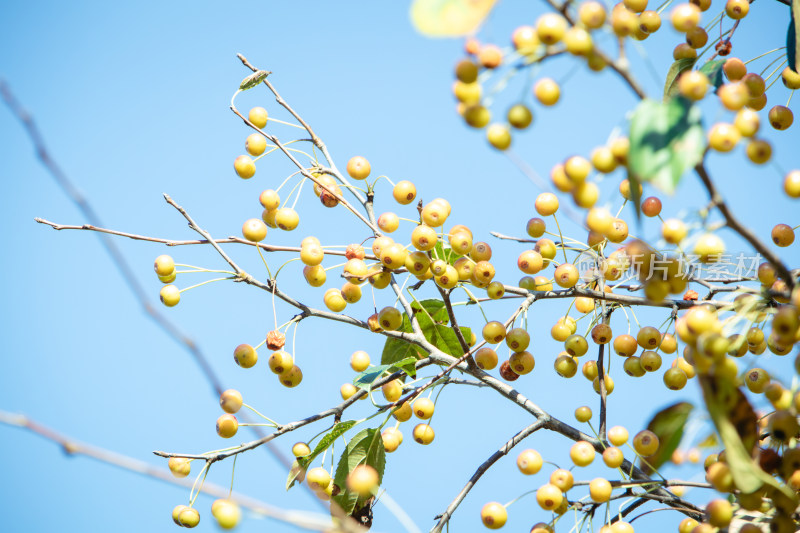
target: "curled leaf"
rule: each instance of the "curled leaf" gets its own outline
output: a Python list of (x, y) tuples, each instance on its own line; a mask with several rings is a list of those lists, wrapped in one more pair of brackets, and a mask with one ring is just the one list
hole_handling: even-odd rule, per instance
[(270, 72), (261, 70), (255, 72), (251, 75), (244, 79), (241, 83), (239, 89), (242, 91), (248, 90), (258, 85), (265, 79), (266, 79)]
[(665, 101), (672, 97), (678, 93), (678, 79), (683, 72), (692, 69), (696, 61), (696, 58), (683, 58), (675, 61), (671, 66), (668, 72), (666, 79), (664, 91), (664, 99)]
[(709, 413), (721, 438), (726, 454), (726, 458), (736, 487), (744, 493), (751, 494), (767, 486), (775, 490), (797, 505), (797, 495), (788, 487), (761, 469), (757, 462), (753, 460), (752, 453), (757, 437), (757, 419), (752, 407), (740, 389), (727, 380), (709, 376), (699, 376), (705, 402)]

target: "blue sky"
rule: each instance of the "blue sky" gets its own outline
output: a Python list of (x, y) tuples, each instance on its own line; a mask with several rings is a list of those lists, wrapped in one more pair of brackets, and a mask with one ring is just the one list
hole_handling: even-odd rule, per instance
[[(227, 107), (246, 70), (235, 57), (240, 52), (258, 67), (273, 71), (272, 82), (327, 143), (340, 168), (356, 153), (370, 158), (374, 174), (414, 181), (422, 198), (447, 197), (454, 206), (449, 223), (464, 223), (496, 249), (498, 277), (511, 283), (521, 276), (513, 262), (523, 246), (493, 240), (488, 231), (521, 236), (539, 190), (502, 155), (488, 148), (481, 134), (461, 125), (450, 91), (452, 67), (461, 55), (460, 40), (430, 40), (412, 31), (406, 2), (263, 2), (77, 3), (35, 1), (3, 4), (0, 11), (0, 74), (35, 118), (52, 154), (110, 228), (171, 239), (195, 238), (182, 217), (161, 198), (167, 192), (215, 237), (238, 234), (243, 220), (260, 215), (257, 194), (280, 183), (292, 170), (278, 156), (261, 161), (254, 179), (242, 182), (230, 168), (249, 133)], [(86, 222), (39, 163), (20, 125), (4, 106), (0, 110), (0, 171), (6, 188), (0, 202), (7, 261), (3, 279), (1, 409), (23, 414), (78, 439), (164, 467), (152, 450), (200, 452), (225, 446), (213, 431), (219, 408), (207, 382), (185, 351), (148, 320), (95, 236), (84, 232), (56, 232), (34, 222), (34, 216), (69, 225)], [(184, 294), (180, 306), (163, 311), (204, 350), (225, 385), (243, 391), (246, 401), (281, 423), (299, 419), (338, 402), (338, 386), (353, 378), (347, 362), (353, 350), (363, 349), (379, 359), (381, 339), (309, 319), (299, 327), (294, 348), (306, 379), (298, 389), (282, 389), (263, 363), (247, 371), (232, 364), (231, 352), (238, 343), (257, 344), (273, 323), (272, 302), (252, 287), (216, 283)], [(168, 515), (175, 504), (186, 503), (189, 492), (82, 458), (68, 458), (51, 443), (17, 429), (0, 426), (2, 508), (7, 531), (143, 531), (174, 530)], [(449, 389), (437, 402), (437, 440), (427, 449), (410, 442), (411, 426), (403, 427), (407, 442), (389, 458), (385, 487), (424, 531), (469, 478), (475, 467), (531, 419), (489, 391)], [(548, 110), (534, 104), (535, 127), (514, 139), (513, 150), (544, 177), (554, 163), (602, 144), (636, 103), (631, 92), (610, 74), (596, 75), (558, 59), (540, 73), (565, 81), (560, 104)], [(764, 237), (777, 222), (798, 225), (796, 206), (780, 194), (781, 170), (771, 164), (759, 169), (747, 161), (740, 146), (734, 154), (709, 156), (709, 168), (726, 196), (748, 226)], [(528, 318), (536, 345), (537, 370), (517, 382), (522, 392), (553, 413), (569, 420), (576, 405), (598, 403), (583, 377), (566, 382), (553, 372), (551, 363), (559, 349), (547, 333), (563, 301), (533, 309)], [(235, 489), (284, 508), (324, 511), (305, 491), (284, 491), (285, 469), (271, 455), (257, 449), (237, 461)], [(694, 383), (679, 393), (666, 393), (656, 375), (634, 380), (618, 372), (617, 391), (609, 400), (611, 423), (641, 428), (657, 408), (680, 399), (697, 399)], [(506, 502), (544, 482), (544, 476), (521, 477), (510, 454), (482, 479), (453, 520), (453, 530), (477, 530), (480, 505), (491, 500)], [(324, 210), (305, 188), (300, 199), (301, 225), (293, 234), (270, 230), (268, 241), (292, 246), (313, 233), (325, 243), (345, 245), (367, 236), (339, 210)], [(157, 254), (171, 253), (181, 262), (219, 269), (223, 262), (207, 247), (166, 248), (150, 243), (116, 240), (155, 303), (160, 286), (150, 267)], [(764, 2), (742, 23), (734, 42), (746, 59), (783, 44), (787, 6)], [(629, 46), (630, 57), (647, 90), (658, 98), (661, 82), (651, 74), (646, 61), (663, 77), (679, 35), (666, 28), (643, 44), (648, 61)], [(544, 12), (543, 5), (508, 0), (490, 19), (480, 38), (505, 44), (512, 29)], [(673, 216), (703, 206), (707, 197), (689, 174), (673, 198), (664, 198), (664, 215)], [(770, 136), (780, 169), (798, 168), (798, 125)], [(529, 496), (510, 508), (509, 530), (518, 531), (546, 518)], [(323, 294), (304, 286), (296, 262), (282, 272), (281, 285), (321, 307)], [(538, 433), (525, 442), (556, 462), (568, 461), (564, 440)], [(277, 117), (286, 118), (264, 90), (241, 95), (240, 108), (263, 104)], [(678, 516), (660, 513), (640, 519), (649, 531), (674, 531)], [(601, 202), (618, 209), (617, 173), (601, 182)], [(394, 204), (384, 181), (375, 208), (413, 217), (413, 211)], [(265, 276), (253, 249), (230, 248), (247, 270)], [(397, 520), (381, 505), (376, 507), (376, 531), (401, 531)], [(292, 531), (279, 523), (247, 517), (240, 530)], [(498, 113), (518, 98), (525, 80), (517, 80), (497, 99)], [(323, 428), (316, 427), (276, 442), (283, 453)], [(215, 529), (209, 510), (211, 499), (200, 496), (201, 532)], [(208, 479), (222, 485), (230, 484), (230, 463), (214, 467)], [(706, 123), (731, 119), (714, 104), (704, 106)], [(480, 312), (465, 309), (462, 324), (481, 326)], [(730, 231), (721, 231), (731, 251), (746, 250)], [(798, 263), (797, 244), (779, 252), (792, 266)], [(784, 104), (788, 94), (778, 82), (769, 101)], [(373, 303), (367, 296), (351, 312), (366, 317)], [(638, 320), (658, 326), (666, 315), (641, 313)], [(638, 234), (655, 237), (659, 226), (646, 220)], [(278, 305), (278, 324), (290, 319), (292, 309)], [(771, 356), (762, 364), (777, 368), (789, 362)], [(691, 477), (690, 469), (675, 468), (667, 476)], [(507, 310), (498, 306), (492, 318), (503, 319)], [(566, 222), (564, 230), (583, 236)]]

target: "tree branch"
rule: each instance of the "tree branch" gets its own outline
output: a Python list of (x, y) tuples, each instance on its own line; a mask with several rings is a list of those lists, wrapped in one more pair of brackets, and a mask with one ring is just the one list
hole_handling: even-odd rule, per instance
[(733, 230), (753, 246), (753, 248), (774, 266), (780, 276), (786, 283), (790, 291), (794, 286), (794, 279), (788, 268), (784, 265), (780, 258), (776, 255), (748, 228), (741, 223), (732, 213), (712, 181), (702, 161), (694, 168), (705, 187), (709, 195), (711, 201), (719, 210), (725, 219), (727, 226)]
[(458, 507), (477, 482), (487, 470), (502, 457), (506, 455), (512, 449), (523, 440), (544, 426), (544, 420), (538, 420), (516, 434), (480, 465), (459, 493), (447, 508), (443, 514), (438, 517), (439, 521), (431, 530), (431, 533), (440, 533)]
[[(63, 230), (82, 230), (91, 231), (108, 234), (131, 239), (164, 244), (171, 247), (175, 246), (198, 245), (212, 244), (207, 239), (191, 240), (178, 240), (159, 238), (123, 232), (95, 226), (90, 224), (76, 225), (68, 225), (58, 224), (38, 217), (34, 219), (37, 223), (47, 225), (58, 231)], [(261, 243), (257, 243), (238, 237), (232, 236), (224, 239), (215, 239), (215, 243), (235, 243), (259, 248), (267, 252), (301, 252), (301, 247), (279, 246)], [(347, 252), (343, 251), (324, 249), (324, 255), (339, 256), (345, 256)], [(372, 255), (365, 254), (365, 259), (375, 260), (379, 259)]]

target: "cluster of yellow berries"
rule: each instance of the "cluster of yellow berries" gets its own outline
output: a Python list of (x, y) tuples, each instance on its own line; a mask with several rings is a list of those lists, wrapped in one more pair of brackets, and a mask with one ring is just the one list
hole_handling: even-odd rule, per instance
[[(230, 389), (223, 392), (220, 397), (220, 405), (225, 413), (217, 421), (217, 431), (222, 436), (233, 436), (239, 426), (234, 415), (242, 407), (243, 403), (242, 395), (236, 390)], [(241, 516), (241, 509), (234, 500), (221, 498), (214, 501), (211, 507), (211, 512), (220, 527), (225, 530), (232, 529), (239, 523)], [(199, 512), (193, 506), (179, 505), (173, 509), (172, 514), (173, 521), (181, 527), (194, 528), (199, 524), (200, 518)], [(191, 467), (191, 460), (183, 457), (171, 457), (168, 461), (169, 469), (175, 477), (182, 478), (189, 475)]]
[[(550, 475), (547, 483), (540, 486), (536, 492), (537, 503), (544, 511), (551, 511), (560, 517), (572, 507), (567, 494), (575, 486), (574, 474), (571, 469), (557, 468)], [(619, 447), (627, 443), (629, 438), (628, 430), (621, 426), (614, 426), (608, 430), (608, 439), (611, 445), (602, 451), (602, 459), (606, 466), (612, 469), (618, 469), (624, 462), (623, 453)], [(508, 520), (507, 506), (496, 502), (488, 502), (481, 510), (481, 520), (488, 529), (501, 529)], [(635, 435), (632, 444), (635, 451), (641, 457), (654, 456), (660, 445), (658, 437), (650, 430), (643, 430)], [(586, 467), (593, 463), (597, 452), (592, 444), (586, 441), (576, 441), (570, 449), (570, 458), (575, 467)], [(536, 475), (541, 469), (544, 462), (540, 453), (532, 449), (527, 449), (518, 454), (516, 462), (519, 471), (525, 475)], [(606, 478), (596, 477), (588, 483), (590, 500), (595, 503), (605, 503), (611, 499), (613, 491), (611, 483)], [(633, 533), (633, 528), (628, 522), (617, 521), (612, 524), (603, 526), (600, 531), (604, 533)], [(553, 525), (541, 522), (533, 526), (531, 533), (554, 533)]]

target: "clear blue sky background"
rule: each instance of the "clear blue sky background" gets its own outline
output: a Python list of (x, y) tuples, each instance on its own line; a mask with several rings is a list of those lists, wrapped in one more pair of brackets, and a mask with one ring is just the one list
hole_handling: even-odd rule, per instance
[[(489, 230), (522, 236), (538, 190), (502, 155), (488, 149), (481, 135), (462, 126), (450, 93), (452, 66), (460, 55), (460, 40), (429, 40), (412, 31), (406, 2), (77, 3), (34, 1), (0, 6), (0, 74), (35, 118), (54, 157), (112, 229), (171, 238), (195, 238), (181, 217), (160, 196), (166, 191), (216, 237), (238, 234), (243, 220), (259, 215), (258, 193), (279, 184), (291, 170), (278, 156), (260, 162), (255, 179), (242, 182), (231, 170), (248, 132), (227, 106), (245, 71), (234, 55), (240, 51), (256, 65), (274, 72), (270, 79), (327, 142), (340, 168), (356, 153), (370, 158), (374, 173), (415, 181), (422, 198), (447, 197), (454, 206), (449, 223), (465, 223), (496, 249), (498, 278), (512, 283), (521, 276), (513, 263), (522, 246), (490, 239)], [(161, 466), (152, 450), (200, 452), (228, 445), (216, 436), (217, 400), (187, 353), (146, 318), (94, 234), (55, 231), (33, 222), (35, 216), (70, 225), (86, 222), (36, 159), (23, 129), (4, 106), (0, 111), (1, 220), (5, 230), (5, 274), (2, 279), (0, 409), (21, 413), (81, 440)], [(188, 491), (81, 458), (68, 458), (52, 444), (18, 429), (0, 426), (0, 502), (5, 531), (175, 531), (168, 515), (174, 505), (187, 502)], [(235, 366), (230, 353), (238, 343), (257, 344), (273, 324), (271, 300), (251, 286), (214, 284), (185, 294), (180, 306), (164, 311), (203, 349), (226, 386), (240, 388), (247, 401), (281, 423), (296, 420), (339, 402), (339, 385), (353, 378), (347, 362), (352, 351), (363, 348), (378, 360), (382, 339), (318, 321), (304, 321), (297, 334), (295, 352), (306, 378), (296, 390), (281, 388), (263, 361), (248, 371)], [(423, 449), (411, 441), (411, 422), (403, 426), (407, 442), (389, 458), (385, 487), (425, 531), (484, 459), (531, 419), (488, 390), (448, 390), (438, 398), (435, 444)], [(554, 163), (602, 144), (635, 103), (632, 93), (610, 74), (595, 75), (565, 59), (544, 68), (554, 79), (565, 80), (560, 105), (548, 110), (535, 105), (536, 126), (514, 140), (514, 151), (545, 177)], [(739, 148), (732, 155), (709, 157), (712, 174), (747, 224), (765, 238), (775, 223), (798, 224), (798, 208), (779, 193), (782, 170), (799, 167), (797, 126), (771, 136), (779, 166), (754, 167)], [(521, 392), (567, 421), (578, 404), (598, 404), (582, 376), (567, 382), (553, 372), (552, 361), (559, 349), (547, 332), (565, 302), (538, 305), (529, 316), (538, 368), (518, 381)], [(610, 424), (625, 423), (634, 433), (663, 404), (698, 397), (693, 382), (681, 393), (666, 393), (657, 374), (634, 380), (622, 374), (618, 358), (611, 363), (618, 390), (609, 398)], [(323, 511), (306, 491), (284, 491), (285, 468), (262, 449), (239, 457), (235, 488), (279, 507)], [(483, 478), (453, 519), (453, 531), (479, 530), (478, 508), (489, 500), (506, 502), (545, 482), (545, 473), (525, 479), (517, 471), (511, 454)], [(326, 244), (347, 244), (367, 236), (342, 210), (324, 210), (305, 188), (298, 206), (303, 220), (294, 234), (270, 230), (269, 242), (294, 245), (314, 233)], [(775, 2), (759, 2), (736, 33), (735, 48), (745, 59), (782, 45), (789, 8)], [(512, 29), (544, 12), (543, 4), (508, 0), (491, 18), (481, 37), (505, 45)], [(150, 269), (155, 256), (168, 251), (157, 244), (116, 241), (156, 302), (160, 285)], [(663, 77), (679, 36), (666, 25), (660, 34), (643, 43), (653, 69)], [(664, 198), (664, 214), (672, 217), (702, 205), (707, 197), (688, 175), (674, 198)], [(520, 531), (547, 517), (529, 496), (510, 508), (509, 531)], [(322, 305), (322, 292), (303, 285), (296, 261), (285, 268), (280, 283), (317, 307)], [(524, 444), (565, 465), (569, 445), (562, 439), (538, 434)], [(219, 268), (224, 265), (210, 248), (169, 249), (179, 262)], [(646, 88), (658, 98), (662, 85), (633, 46), (627, 48)], [(680, 516), (661, 512), (638, 521), (648, 531), (674, 531)], [(253, 249), (229, 248), (248, 271), (266, 276)], [(264, 91), (243, 94), (241, 108), (264, 104), (276, 116), (284, 116)], [(401, 531), (401, 526), (383, 505), (376, 506), (376, 531)], [(617, 209), (619, 174), (603, 181), (601, 202)], [(247, 516), (241, 531), (288, 531), (293, 529)], [(383, 182), (375, 209), (414, 215), (392, 201)], [(276, 441), (282, 451), (323, 429), (316, 426)], [(201, 532), (215, 529), (207, 497), (200, 496)], [(208, 480), (225, 485), (230, 481), (230, 462), (214, 466)], [(498, 100), (498, 114), (526, 88), (516, 81)], [(362, 319), (371, 313), (371, 296), (347, 310)], [(788, 92), (778, 83), (769, 93), (771, 103), (785, 103)], [(706, 107), (706, 122), (730, 118), (712, 103)], [(632, 232), (653, 238), (659, 229), (651, 220)], [(747, 250), (729, 231), (722, 231), (731, 252)], [(463, 314), (462, 324), (482, 326), (481, 315), (474, 310)], [(758, 364), (777, 369), (790, 361), (766, 355)], [(659, 325), (666, 315), (639, 313), (641, 322)], [(798, 244), (779, 253), (796, 266)], [(579, 475), (583, 480), (609, 473), (599, 466)], [(290, 319), (294, 311), (278, 305), (278, 324)], [(667, 476), (692, 477), (691, 469), (666, 469)], [(509, 309), (497, 306), (489, 318), (504, 319)], [(621, 312), (612, 324), (617, 332), (627, 328)], [(392, 303), (388, 294), (379, 294), (378, 307)], [(187, 275), (177, 283), (184, 288), (196, 279)], [(234, 441), (249, 440), (253, 435), (243, 430)], [(710, 495), (689, 493), (702, 504)], [(327, 286), (340, 284), (333, 274)], [(708, 432), (698, 428), (695, 441)]]

